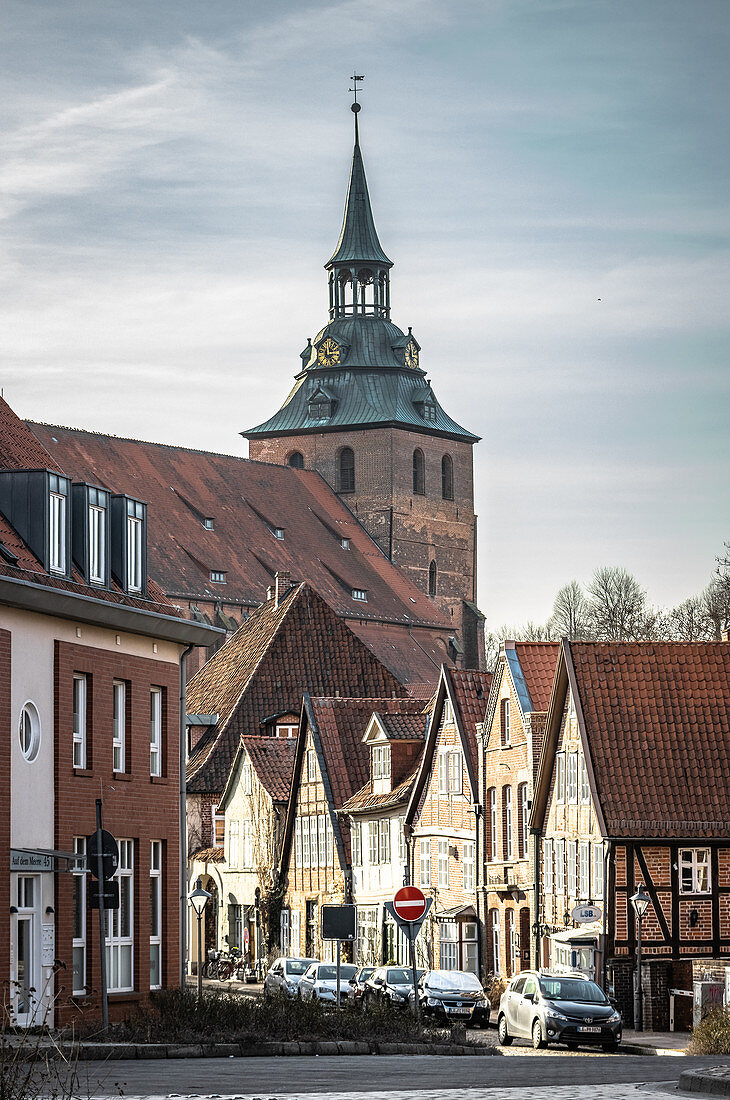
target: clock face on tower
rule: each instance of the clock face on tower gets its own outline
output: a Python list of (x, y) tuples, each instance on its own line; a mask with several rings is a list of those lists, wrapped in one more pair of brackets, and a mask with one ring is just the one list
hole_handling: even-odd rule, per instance
[(317, 360), (319, 364), (327, 366), (337, 364), (340, 360), (340, 348), (336, 341), (331, 337), (326, 337), (319, 346), (317, 353)]
[(405, 362), (406, 366), (413, 369), (417, 369), (419, 365), (419, 354), (418, 349), (414, 341), (412, 339), (405, 348)]

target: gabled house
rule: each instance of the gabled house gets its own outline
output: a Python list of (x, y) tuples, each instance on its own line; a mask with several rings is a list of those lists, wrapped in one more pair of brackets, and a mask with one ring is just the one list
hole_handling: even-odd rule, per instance
[(364, 786), (343, 805), (340, 814), (349, 818), (351, 845), (353, 895), (357, 908), (357, 939), (355, 961), (360, 964), (410, 963), (407, 941), (384, 909), (384, 902), (392, 900), (395, 893), (407, 880), (407, 853), (404, 828), (407, 805), (418, 773), (429, 717), (423, 701), (402, 700), (397, 710), (372, 712), (361, 741), (369, 753), (369, 777)]
[[(355, 793), (363, 790), (370, 778), (372, 751), (363, 739), (375, 711), (381, 716), (416, 714), (423, 709), (423, 701), (389, 697), (351, 698), (317, 698), (305, 693), (279, 871), (283, 894), (281, 951), (331, 959), (334, 944), (320, 939), (320, 909), (323, 904), (340, 904), (353, 901), (353, 853), (349, 815), (341, 812)], [(378, 858), (390, 864), (389, 852), (398, 851), (398, 822), (386, 817), (382, 830), (378, 826)]]
[(444, 969), (460, 969), (480, 973), (479, 944), (476, 894), (479, 840), (478, 821), (480, 811), (476, 726), (483, 719), (491, 681), (490, 673), (442, 668), (420, 766), (406, 812), (405, 829), (409, 844), (409, 880), (433, 898), (433, 904), (418, 945), (424, 964)]
[[(626, 1022), (633, 1020), (632, 983), (636, 962), (637, 923), (630, 899), (641, 883), (651, 898), (642, 925), (642, 987), (645, 1028), (667, 1030), (670, 988), (692, 989), (692, 979), (707, 973), (722, 977), (730, 956), (730, 801), (727, 778), (730, 773), (730, 645), (726, 642), (583, 643), (563, 641), (558, 659), (531, 819), (541, 836), (542, 862), (538, 896), (542, 962), (556, 967), (577, 966), (614, 991)], [(580, 923), (580, 907), (592, 902), (602, 915), (591, 923)]]
[(528, 822), (559, 646), (557, 642), (503, 642), (492, 681), (485, 720), (479, 727), (480, 799), (483, 806), (479, 899), (479, 914), (484, 937), (483, 945), (485, 968), (494, 975), (508, 977), (532, 964), (531, 929), (534, 919), (534, 846)]
[(5, 915), (0, 925), (0, 998), (12, 1024), (59, 1026), (84, 1013), (88, 1020), (100, 1018), (101, 973), (98, 928), (86, 860), (87, 839), (96, 829), (96, 800), (101, 797), (104, 827), (117, 839), (119, 907), (108, 912), (104, 937), (111, 1019), (127, 1014), (131, 1003), (145, 1004), (152, 990), (179, 985), (184, 947), (181, 794), (181, 726), (179, 701), (184, 688), (186, 655), (192, 646), (216, 644), (218, 631), (180, 617), (145, 571), (147, 507), (128, 493), (112, 494), (100, 485), (74, 482), (0, 398), (0, 904)]
[[(279, 799), (289, 788), (293, 758), (290, 748), (270, 753), (259, 742), (278, 739), (294, 745), (304, 692), (350, 695), (406, 697), (406, 689), (308, 584), (291, 585), (288, 574), (277, 574), (274, 593), (213, 656), (188, 684), (187, 701), (190, 742), (188, 766), (188, 823), (191, 882), (199, 875), (214, 897), (206, 916), (206, 949), (214, 948), (231, 939), (227, 904), (238, 906), (250, 914), (256, 884), (264, 895), (272, 890), (272, 873), (278, 865), (279, 852), (272, 839), (278, 834), (271, 820), (264, 829), (272, 840), (254, 868), (241, 868), (243, 838), (264, 827), (263, 818), (256, 822), (244, 812), (248, 805), (253, 814), (253, 772), (262, 809), (275, 813)], [(226, 844), (230, 853), (230, 824), (235, 821), (233, 852), (239, 866), (231, 869), (226, 858)], [(237, 785), (251, 774), (252, 794), (237, 791)], [(239, 829), (239, 847), (236, 851), (235, 828)], [(239, 778), (232, 778), (235, 763)]]

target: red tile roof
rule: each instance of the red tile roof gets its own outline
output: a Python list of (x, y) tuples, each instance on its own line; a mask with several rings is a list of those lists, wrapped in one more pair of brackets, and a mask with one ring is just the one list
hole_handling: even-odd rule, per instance
[(195, 852), (189, 854), (189, 861), (221, 863), (225, 862), (225, 856), (224, 847), (218, 846), (199, 849)]
[(414, 770), (390, 792), (374, 794), (372, 790), (372, 781), (370, 780), (351, 798), (342, 806), (340, 813), (359, 813), (371, 811), (380, 811), (400, 805), (407, 805), (420, 767), (421, 758), (419, 754)]
[(288, 800), (296, 748), (296, 739), (243, 735), (242, 740), (249, 758), (261, 783), (274, 802), (284, 802)]
[(477, 724), (484, 721), (492, 676), (491, 673), (472, 670), (461, 670), (451, 669), (446, 672), (451, 685), (453, 701), (458, 713), (464, 735), (474, 778), (478, 775), (478, 753), (476, 729)]
[(374, 695), (405, 696), (406, 690), (309, 585), (301, 584), (291, 589), (277, 608), (273, 599), (255, 611), (189, 682), (186, 700), (188, 713), (219, 714), (218, 724), (203, 735), (188, 763), (188, 789), (195, 793), (217, 793), (224, 789), (241, 735), (263, 735), (262, 724), (274, 714), (299, 711), (304, 692)]
[(515, 642), (514, 645), (535, 712), (547, 712), (549, 705), (556, 665), (560, 646), (560, 642)]
[(47, 469), (62, 471), (57, 461), (40, 442), (25, 422), (18, 417), (4, 399), (0, 397), (0, 469)]
[(730, 644), (724, 642), (578, 643), (567, 643), (573, 664), (599, 800), (610, 837), (727, 837), (730, 825)]
[(426, 731), (428, 723), (428, 716), (424, 711), (423, 705), (419, 700), (418, 705), (419, 709), (417, 713), (406, 714), (401, 712), (393, 714), (377, 713), (388, 740), (425, 740)]
[[(37, 437), (71, 475), (125, 492), (149, 503), (149, 571), (171, 597), (256, 607), (262, 603), (276, 571), (289, 571), (294, 581), (307, 580), (339, 615), (355, 622), (355, 629), (401, 679), (423, 679), (424, 668), (433, 683), (439, 674), (428, 655), (421, 653), (413, 673), (416, 643), (408, 637), (407, 627), (421, 623), (431, 628), (415, 632), (419, 642), (438, 664), (448, 661), (446, 647), (453, 628), (449, 619), (385, 557), (344, 504), (317, 473), (230, 456), (29, 422)], [(385, 638), (384, 622), (405, 626), (392, 640)], [(226, 586), (210, 582), (210, 572), (226, 571)], [(353, 588), (367, 590), (367, 602), (352, 601)], [(284, 528), (284, 539), (275, 538), (273, 528)], [(210, 516), (214, 529), (206, 530), (202, 522)], [(350, 549), (344, 550), (339, 539), (348, 538)], [(407, 643), (405, 657), (398, 651)]]

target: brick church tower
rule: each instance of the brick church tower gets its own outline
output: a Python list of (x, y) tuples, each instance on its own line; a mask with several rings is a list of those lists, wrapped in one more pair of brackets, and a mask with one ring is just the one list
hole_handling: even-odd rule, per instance
[(241, 433), (248, 440), (251, 459), (317, 470), (343, 499), (383, 552), (451, 617), (464, 651), (459, 663), (468, 668), (481, 666), (483, 619), (476, 605), (476, 522), (473, 493), (473, 445), (480, 439), (450, 418), (440, 404), (420, 362), (421, 349), (409, 326), (406, 334), (391, 321), (390, 274), (392, 263), (380, 245), (374, 222), (359, 142), (358, 115), (361, 106), (355, 101), (355, 144), (342, 228), (335, 251), (325, 266), (329, 274), (329, 321), (301, 353), (301, 368), (283, 406), (267, 421)]

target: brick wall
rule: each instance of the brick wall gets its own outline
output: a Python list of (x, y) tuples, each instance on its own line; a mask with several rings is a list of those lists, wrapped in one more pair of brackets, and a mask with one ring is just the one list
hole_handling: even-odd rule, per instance
[[(175, 985), (179, 979), (179, 822), (178, 799), (179, 777), (179, 665), (56, 641), (55, 648), (55, 845), (62, 850), (72, 850), (74, 837), (88, 835), (95, 830), (95, 801), (102, 791), (104, 827), (116, 837), (134, 841), (134, 994), (109, 994), (110, 1018), (119, 1019), (149, 997), (150, 840), (163, 841), (162, 985)], [(73, 876), (57, 875), (56, 880), (56, 956), (66, 964), (66, 977), (72, 973), (73, 899)], [(88, 678), (88, 711), (89, 767), (83, 770), (73, 769), (73, 673), (84, 673)], [(113, 680), (127, 681), (128, 728), (127, 733), (128, 772), (121, 776), (112, 771)], [(88, 1018), (100, 1012), (100, 981), (97, 912), (87, 909), (87, 997), (79, 999)], [(150, 777), (149, 737), (150, 723), (150, 688), (163, 688), (163, 745), (161, 777)], [(64, 1023), (74, 1014), (71, 1006), (59, 1008), (59, 1023)]]
[(8, 916), (10, 904), (10, 810), (11, 806), (10, 785), (10, 768), (11, 738), (13, 734), (11, 708), (11, 633), (0, 629), (0, 914), (0, 979), (3, 983), (3, 992), (0, 1001), (4, 1002), (8, 992), (6, 980), (10, 973), (10, 920)]

